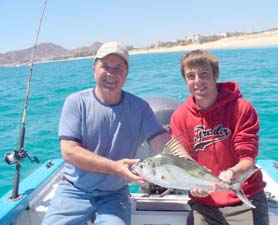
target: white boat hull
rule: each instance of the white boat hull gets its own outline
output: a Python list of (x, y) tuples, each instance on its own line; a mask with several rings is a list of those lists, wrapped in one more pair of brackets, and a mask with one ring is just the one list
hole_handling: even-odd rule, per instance
[[(60, 158), (52, 161), (52, 166), (48, 168), (46, 166), (49, 162), (44, 164), (40, 168), (27, 178), (21, 182), (19, 191), (22, 196), (18, 201), (8, 201), (8, 197), (12, 194), (9, 192), (0, 199), (0, 206), (1, 210), (0, 215), (0, 224), (29, 225), (37, 225), (41, 224), (42, 219), (48, 207), (50, 200), (54, 195), (58, 180), (63, 166), (63, 162)], [(158, 225), (177, 225), (184, 224), (189, 210), (187, 203), (188, 199), (188, 195), (168, 195), (161, 197), (158, 195), (151, 195), (148, 197), (144, 197), (145, 193), (133, 193), (130, 198), (132, 206), (132, 225), (143, 225), (147, 223)], [(263, 171), (264, 180), (268, 183), (265, 191), (274, 197), (269, 202), (270, 224), (273, 225), (278, 225), (278, 203), (277, 199), (278, 193), (278, 186), (276, 176), (278, 177), (277, 168), (268, 166), (276, 162), (269, 160), (261, 160), (258, 165)]]

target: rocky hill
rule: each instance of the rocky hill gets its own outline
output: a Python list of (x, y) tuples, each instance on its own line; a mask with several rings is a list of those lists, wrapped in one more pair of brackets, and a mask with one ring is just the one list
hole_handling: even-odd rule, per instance
[[(41, 62), (55, 60), (59, 60), (71, 58), (81, 57), (94, 56), (102, 43), (100, 42), (96, 42), (92, 44), (92, 45), (71, 50), (62, 47), (58, 45), (51, 43), (43, 43), (38, 45), (36, 49), (35, 62)], [(24, 50), (13, 51), (2, 54), (0, 52), (0, 66), (8, 66), (28, 64), (30, 61), (33, 54), (34, 48), (22, 49)]]

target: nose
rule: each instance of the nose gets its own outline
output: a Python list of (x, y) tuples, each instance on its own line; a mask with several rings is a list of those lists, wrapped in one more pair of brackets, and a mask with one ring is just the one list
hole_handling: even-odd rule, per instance
[(107, 74), (112, 74), (113, 72), (111, 68), (110, 67), (106, 67), (105, 69)]
[(198, 83), (202, 81), (201, 76), (200, 78), (199, 74), (196, 74), (195, 77), (195, 83)]
[(114, 69), (110, 67), (109, 67), (107, 68), (106, 69), (106, 75), (111, 76), (114, 74)]

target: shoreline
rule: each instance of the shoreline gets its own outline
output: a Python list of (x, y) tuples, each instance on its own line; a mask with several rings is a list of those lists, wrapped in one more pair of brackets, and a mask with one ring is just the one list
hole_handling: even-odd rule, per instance
[[(249, 48), (257, 48), (274, 47), (278, 47), (278, 30), (273, 31), (268, 31), (237, 36), (229, 37), (220, 39), (220, 40), (208, 42), (201, 44), (180, 45), (175, 46), (171, 47), (164, 47), (145, 49), (138, 49), (130, 50), (129, 53), (130, 55), (143, 54), (156, 53), (179, 52), (184, 52), (193, 50), (198, 49), (212, 50), (221, 49), (226, 49)], [(95, 56), (86, 56), (84, 57), (75, 57), (64, 59), (48, 60), (37, 62), (34, 64), (45, 63), (64, 61), (67, 61), (85, 59), (93, 59)], [(28, 66), (28, 64), (20, 64), (16, 65), (1, 65), (0, 67), (9, 67)]]
[(165, 47), (149, 49), (138, 49), (129, 51), (130, 55), (136, 54), (159, 53), (168, 52), (189, 51), (197, 49), (213, 50), (216, 49), (228, 49), (245, 48), (249, 48), (272, 47), (278, 47), (278, 31), (268, 31), (261, 33), (240, 35), (242, 36), (224, 38), (216, 41), (208, 42), (201, 44), (192, 44), (184, 46)]
[[(249, 48), (272, 47), (278, 47), (278, 30), (276, 31), (270, 31), (262, 32), (255, 34), (247, 34), (235, 37), (236, 36), (224, 38), (216, 41), (207, 42), (202, 44), (192, 44), (184, 46), (179, 45), (172, 47), (164, 47), (145, 49), (139, 49), (129, 50), (129, 54), (132, 55), (142, 54), (159, 53), (176, 52), (185, 51), (189, 51), (197, 49), (213, 50), (220, 49), (226, 49)], [(64, 61), (94, 58), (94, 56), (88, 56), (86, 57), (81, 57), (64, 59), (58, 60), (48, 61), (46, 62)]]

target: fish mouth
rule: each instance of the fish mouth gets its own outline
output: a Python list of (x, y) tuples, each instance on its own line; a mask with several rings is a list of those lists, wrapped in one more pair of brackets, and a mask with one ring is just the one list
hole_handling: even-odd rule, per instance
[(138, 165), (142, 163), (143, 161), (142, 157), (141, 159), (140, 157), (136, 163), (136, 165)]
[(141, 169), (142, 169), (143, 165), (142, 162), (143, 164), (143, 159), (138, 159), (138, 160), (135, 165), (129, 168), (130, 171), (134, 174), (138, 174)]
[(137, 165), (134, 167), (129, 168), (130, 172), (135, 175), (139, 174), (138, 173), (138, 170)]

